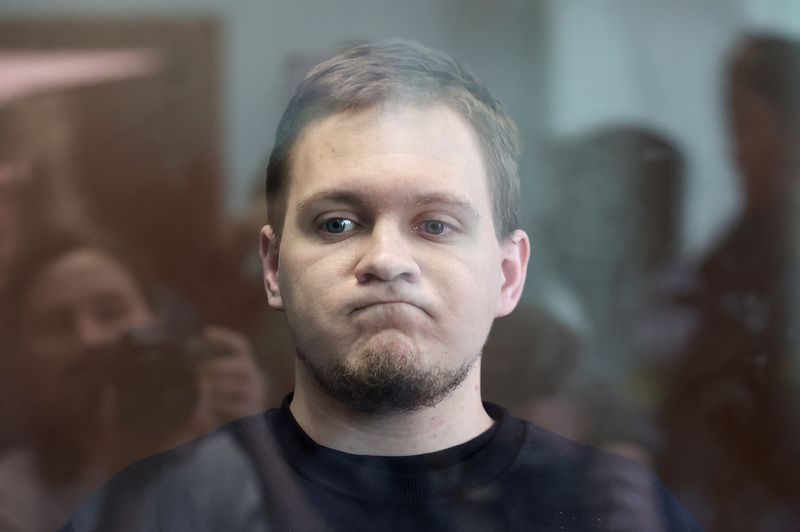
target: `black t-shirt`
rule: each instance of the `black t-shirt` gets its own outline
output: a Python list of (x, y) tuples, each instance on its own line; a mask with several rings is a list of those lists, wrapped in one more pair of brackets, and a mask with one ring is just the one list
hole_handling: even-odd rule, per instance
[[(510, 416), (506, 410), (487, 402), (486, 409), (495, 422), (489, 430), (464, 444), (429, 454), (398, 457), (362, 456), (341, 452), (318, 445), (298, 426), (289, 409), (290, 396), (280, 408), (235, 422), (219, 431), (236, 439), (246, 467), (240, 482), (248, 487), (233, 487), (229, 475), (204, 448), (207, 438), (136, 464), (118, 476), (72, 521), (70, 531), (81, 532), (97, 529), (97, 523), (114, 521), (114, 515), (132, 515), (126, 491), (147, 494), (146, 511), (129, 530), (176, 530), (177, 514), (196, 514), (191, 530), (393, 530), (690, 531), (701, 530), (656, 479), (644, 469), (614, 455), (562, 438), (530, 423)], [(203, 505), (199, 501), (214, 500), (213, 490), (219, 490), (219, 499), (229, 498), (232, 489), (246, 495), (251, 504)], [(216, 483), (197, 484), (193, 478), (210, 478), (200, 471), (211, 467), (221, 472)], [(173, 489), (182, 492), (181, 498), (171, 495)], [(218, 456), (220, 462), (232, 457)]]

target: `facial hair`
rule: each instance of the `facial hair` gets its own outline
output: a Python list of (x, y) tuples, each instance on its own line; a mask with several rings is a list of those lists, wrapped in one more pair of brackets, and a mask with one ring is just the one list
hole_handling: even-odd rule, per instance
[(419, 358), (410, 353), (399, 354), (395, 352), (370, 350), (360, 356), (357, 364), (347, 364), (344, 360), (338, 359), (325, 366), (318, 365), (310, 358), (298, 351), (298, 358), (309, 370), (316, 381), (327, 394), (352, 410), (369, 415), (382, 415), (411, 412), (436, 405), (444, 399), (463, 382), (480, 354), (456, 369), (450, 370), (439, 367), (420, 368), (413, 362)]

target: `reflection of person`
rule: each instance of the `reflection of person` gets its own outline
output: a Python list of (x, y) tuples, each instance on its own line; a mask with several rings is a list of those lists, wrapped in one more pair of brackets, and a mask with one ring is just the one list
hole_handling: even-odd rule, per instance
[(577, 334), (567, 325), (550, 313), (536, 306), (522, 305), (509, 316), (495, 321), (487, 341), (482, 350), (482, 398), (501, 404), (514, 415), (533, 421), (540, 426), (569, 438), (583, 441), (586, 425), (573, 391), (575, 377), (581, 362), (581, 341)]
[[(13, 424), (13, 448), (0, 459), (0, 474), (3, 486), (30, 486), (30, 493), (17, 505), (12, 494), (0, 490), (0, 529), (14, 529), (9, 522), (33, 523), (38, 519), (50, 520), (50, 528), (58, 525), (78, 503), (107, 477), (136, 460), (171, 447), (218, 426), (219, 422), (257, 411), (262, 403), (248, 403), (253, 387), (219, 374), (220, 363), (229, 375), (246, 366), (231, 361), (253, 356), (243, 347), (231, 346), (239, 338), (224, 329), (210, 329), (205, 340), (223, 355), (196, 361), (167, 345), (133, 344), (122, 337), (135, 331), (155, 331), (159, 317), (154, 284), (125, 252), (113, 245), (83, 235), (55, 233), (37, 243), (15, 263), (3, 301), (2, 337), (4, 341), (4, 366), (15, 388), (9, 395), (20, 405), (14, 420), (4, 419), (3, 424)], [(237, 395), (232, 388), (244, 387), (244, 394)], [(261, 375), (256, 368), (246, 376)]]
[[(45, 384), (27, 383), (33, 389), (49, 386), (46, 371), (58, 372), (63, 367), (84, 356), (88, 350), (111, 345), (129, 331), (155, 325), (159, 322), (166, 328), (172, 327), (170, 312), (165, 312), (154, 281), (145, 268), (126, 251), (115, 244), (83, 235), (57, 232), (44, 238), (27, 254), (23, 256), (12, 279), (13, 286), (6, 291), (4, 306), (7, 310), (6, 329), (15, 349), (25, 355), (19, 357), (20, 369), (30, 369), (24, 373)], [(263, 376), (257, 366), (247, 341), (235, 332), (219, 327), (208, 327), (201, 335), (217, 347), (197, 362), (201, 375), (201, 386), (208, 396), (208, 428), (214, 427), (233, 418), (258, 411), (263, 404)]]
[[(582, 311), (582, 328), (589, 360), (615, 360), (618, 367), (635, 366), (639, 357), (635, 327), (647, 302), (645, 295), (655, 272), (674, 256), (678, 224), (676, 204), (681, 186), (684, 163), (681, 153), (676, 144), (659, 131), (638, 125), (614, 124), (559, 141), (553, 153), (554, 167), (549, 183), (554, 196), (550, 204), (549, 223), (542, 227), (549, 246), (546, 260), (551, 264), (552, 276), (562, 281), (566, 289), (576, 295)], [(563, 216), (564, 212), (575, 212), (576, 216)]]
[[(54, 237), (32, 248), (15, 262), (3, 300), (2, 336), (5, 350), (3, 364), (12, 381), (14, 392), (10, 394), (18, 406), (14, 417), (2, 420), (14, 427), (14, 446), (0, 461), (0, 473), (4, 486), (18, 486), (13, 492), (3, 492), (1, 496), (0, 521), (6, 527), (15, 522), (23, 529), (41, 519), (42, 528), (48, 520), (52, 527), (103, 478), (103, 464), (112, 458), (102, 421), (104, 400), (102, 381), (85, 354), (88, 350), (114, 341), (130, 328), (150, 323), (155, 318), (138, 277), (111, 254), (78, 239)], [(28, 493), (15, 503), (15, 495)]]
[[(314, 69), (300, 85), (280, 123), (267, 175), (268, 222), (261, 243), (269, 305), (285, 311), (297, 349), (296, 387), (282, 407), (232, 425), (261, 473), (267, 524), (275, 530), (444, 529), (606, 530), (601, 517), (602, 497), (588, 496), (588, 463), (606, 461), (612, 468), (620, 459), (561, 438), (511, 416), (502, 408), (480, 402), (480, 353), (494, 319), (512, 312), (522, 292), (529, 251), (528, 236), (517, 227), (516, 132), (501, 106), (473, 76), (446, 56), (405, 41), (356, 46)], [(692, 521), (660, 487), (658, 512), (650, 517), (654, 529), (693, 530)], [(164, 515), (185, 510), (162, 505)]]
[(483, 351), (482, 388), (484, 397), (498, 400), (513, 413), (564, 436), (604, 449), (631, 460), (628, 465), (601, 460), (590, 466), (590, 493), (602, 494), (597, 506), (602, 509), (602, 519), (614, 530), (652, 530), (652, 515), (658, 512), (658, 494), (645, 471), (652, 469), (652, 450), (657, 442), (657, 435), (644, 415), (625, 399), (618, 389), (589, 376), (580, 363), (582, 346), (579, 337), (565, 324), (549, 313), (537, 307), (523, 305), (510, 316), (496, 321)]
[(680, 295), (687, 315), (696, 316), (699, 323), (677, 364), (662, 412), (666, 443), (661, 463), (665, 476), (689, 499), (699, 518), (715, 530), (794, 530), (800, 527), (800, 492), (796, 482), (800, 469), (796, 404), (797, 389), (785, 380), (797, 349), (793, 318), (798, 281), (796, 206), (800, 172), (800, 42), (771, 36), (754, 35), (744, 37), (733, 51), (727, 70), (727, 99), (734, 152), (742, 176), (743, 212), (730, 232), (701, 260), (691, 289)]

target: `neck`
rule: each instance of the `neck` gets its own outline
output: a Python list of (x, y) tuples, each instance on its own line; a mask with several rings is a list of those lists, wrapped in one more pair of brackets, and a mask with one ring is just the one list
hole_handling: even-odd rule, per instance
[(370, 415), (355, 411), (331, 397), (320, 388), (301, 362), (297, 362), (295, 391), (290, 409), (299, 426), (318, 444), (337, 450), (355, 454), (389, 456), (403, 456), (430, 453), (458, 445), (472, 439), (491, 427), (493, 421), (483, 407), (480, 394), (480, 358), (471, 369), (463, 383), (438, 404), (415, 411), (380, 415)]

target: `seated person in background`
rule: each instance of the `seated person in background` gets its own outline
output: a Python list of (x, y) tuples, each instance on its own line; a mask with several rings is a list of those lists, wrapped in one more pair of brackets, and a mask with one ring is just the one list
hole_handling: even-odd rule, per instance
[[(245, 341), (229, 330), (212, 328), (192, 341), (196, 347), (169, 332), (169, 320), (159, 314), (158, 295), (150, 278), (117, 246), (77, 234), (51, 233), (16, 262), (2, 304), (3, 367), (13, 378), (13, 396), (26, 408), (15, 414), (18, 419), (15, 446), (0, 459), (0, 530), (52, 529), (59, 525), (83, 498), (116, 472), (136, 460), (171, 447), (213, 429), (229, 419), (263, 409), (263, 381)], [(219, 367), (237, 376), (235, 383), (224, 373), (221, 380)]]
[[(262, 230), (261, 249), (269, 305), (285, 311), (297, 350), (295, 388), (280, 408), (229, 425), (249, 455), (262, 487), (262, 525), (273, 530), (621, 530), (605, 520), (604, 492), (591, 484), (591, 466), (630, 467), (624, 459), (565, 439), (513, 416), (501, 407), (480, 401), (481, 350), (495, 318), (511, 313), (521, 296), (530, 248), (527, 234), (518, 228), (517, 133), (501, 105), (473, 75), (444, 54), (405, 40), (355, 46), (312, 70), (298, 88), (280, 122), (267, 173), (268, 225)], [(132, 530), (242, 530), (236, 508), (188, 523), (196, 509), (177, 498), (202, 486), (174, 485), (175, 497), (150, 498), (158, 511), (135, 521)], [(641, 475), (657, 494), (657, 506), (641, 530), (698, 530), (691, 519), (651, 475)], [(108, 490), (138, 492), (140, 474), (168, 454), (137, 464), (115, 478)], [(65, 529), (83, 532), (92, 508), (78, 513)], [(232, 487), (219, 486), (220, 497)], [(114, 514), (113, 504), (102, 510)]]

